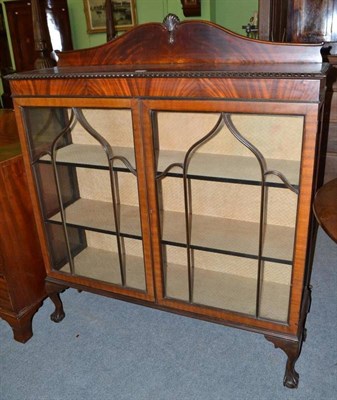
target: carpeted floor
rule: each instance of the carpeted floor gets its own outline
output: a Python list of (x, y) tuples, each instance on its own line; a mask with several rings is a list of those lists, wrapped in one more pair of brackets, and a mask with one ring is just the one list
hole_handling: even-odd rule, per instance
[(111, 299), (69, 289), (62, 295), (66, 317), (60, 324), (49, 321), (49, 315), (54, 309), (48, 298), (33, 320), (34, 337), (24, 345), (13, 341), (11, 329), (4, 321), (0, 321), (0, 400), (9, 400), (168, 400), (276, 400), (280, 399), (333, 400), (337, 399), (337, 245), (320, 230), (318, 239), (313, 276), (313, 301), (307, 323), (308, 335), (296, 368), (300, 375), (299, 389), (293, 390), (284, 388), (282, 382), (286, 358), (284, 353), (265, 340), (263, 336), (171, 314)]

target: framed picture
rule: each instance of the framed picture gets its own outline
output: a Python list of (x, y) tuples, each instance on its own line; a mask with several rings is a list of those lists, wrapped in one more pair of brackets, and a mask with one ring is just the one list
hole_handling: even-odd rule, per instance
[[(108, 0), (112, 2), (115, 27), (116, 31), (123, 31), (131, 28), (136, 25), (136, 0)], [(86, 17), (87, 25), (87, 33), (97, 33), (106, 31), (106, 17), (105, 6), (106, 0), (84, 0), (84, 9)]]

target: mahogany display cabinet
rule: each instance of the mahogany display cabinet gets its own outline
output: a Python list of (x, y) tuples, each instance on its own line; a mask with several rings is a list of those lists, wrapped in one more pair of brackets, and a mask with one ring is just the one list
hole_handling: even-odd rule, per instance
[(34, 209), (47, 270), (46, 289), (55, 304), (54, 322), (65, 317), (59, 293), (68, 287), (80, 289), (264, 334), (267, 339), (286, 353), (287, 361), (284, 383), (287, 387), (298, 387), (298, 376), (295, 366), (305, 335), (304, 325), (310, 302), (310, 275), (316, 230), (312, 213), (312, 199), (319, 182), (320, 123), (324, 98), (326, 65), (321, 63), (320, 45), (289, 45), (257, 41), (239, 36), (211, 23), (199, 21), (180, 22), (174, 15), (168, 15), (163, 24), (151, 23), (138, 26), (113, 41), (95, 48), (60, 53), (58, 67), (13, 75), (10, 79)]

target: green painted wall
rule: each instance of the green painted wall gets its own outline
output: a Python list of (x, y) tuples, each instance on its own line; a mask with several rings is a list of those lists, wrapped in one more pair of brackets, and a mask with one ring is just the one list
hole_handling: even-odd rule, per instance
[(4, 3), (4, 0), (0, 0), (0, 7), (3, 7), (3, 11), (5, 23), (7, 34), (7, 35), (9, 42), (9, 48), (12, 61), (13, 67), (15, 67), (14, 58), (12, 49), (10, 36), (8, 27), (8, 23), (6, 13), (5, 7), (3, 3)]
[(247, 24), (254, 13), (258, 11), (258, 0), (211, 0), (215, 7), (214, 13), (215, 17), (213, 21), (220, 25), (221, 25), (230, 30), (240, 34), (245, 35), (245, 33), (242, 26)]

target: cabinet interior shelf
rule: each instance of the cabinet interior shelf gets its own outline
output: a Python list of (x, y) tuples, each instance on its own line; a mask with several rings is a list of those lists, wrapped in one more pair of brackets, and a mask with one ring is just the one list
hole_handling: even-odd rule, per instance
[[(255, 315), (256, 309), (256, 278), (243, 277), (224, 272), (194, 268), (194, 290), (193, 303), (211, 307), (223, 309), (249, 315)], [(95, 248), (88, 247), (74, 257), (75, 275), (111, 283), (117, 285), (121, 285), (117, 253)], [(260, 313), (262, 318), (287, 321), (290, 285), (266, 281), (262, 287)], [(188, 302), (189, 295), (187, 271), (186, 265), (170, 264), (166, 266), (166, 298)], [(126, 255), (126, 286), (132, 288), (145, 291), (144, 266), (142, 257)], [(60, 272), (70, 273), (70, 267), (68, 263), (61, 268)]]
[[(91, 247), (87, 247), (74, 257), (75, 275), (82, 276), (93, 279), (118, 285), (122, 285), (120, 273), (118, 253), (101, 249)], [(144, 272), (144, 262), (143, 257), (139, 257), (132, 255), (125, 255), (126, 275), (126, 286), (135, 289), (146, 291), (146, 286)], [(60, 272), (70, 273), (70, 267), (67, 262), (60, 270)]]
[[(259, 223), (231, 219), (199, 215), (192, 215), (192, 226), (191, 247), (195, 249), (219, 253), (235, 255), (256, 259), (258, 255)], [(67, 225), (103, 232), (110, 234), (116, 234), (113, 212), (113, 207), (111, 203), (94, 200), (80, 199), (65, 208)], [(292, 263), (294, 228), (275, 225), (266, 225), (264, 247), (262, 260), (288, 264)], [(185, 214), (181, 212), (166, 211), (161, 213), (162, 243), (180, 247), (186, 247), (186, 237)], [(142, 239), (138, 206), (118, 205), (121, 236), (136, 239)], [(52, 223), (62, 223), (61, 214), (57, 213), (47, 220)]]
[[(207, 153), (195, 153), (190, 161), (187, 178), (194, 179), (257, 185), (261, 185), (261, 174), (259, 165), (257, 160), (253, 157), (213, 154)], [(109, 168), (107, 157), (102, 147), (97, 145), (72, 144), (57, 150), (57, 164), (71, 165), (90, 168), (105, 169)], [(274, 170), (282, 172), (293, 186), (297, 189), (299, 180), (300, 162), (292, 160), (276, 159), (266, 159), (268, 170)], [(158, 157), (157, 174), (162, 174), (172, 163), (183, 163), (186, 153), (181, 151), (160, 150)], [(124, 157), (135, 167), (135, 162), (134, 149), (126, 147), (113, 147), (113, 154)], [(276, 175), (268, 175), (265, 182), (268, 186), (284, 188), (285, 186)], [(129, 172), (128, 168), (119, 160), (114, 161), (114, 167), (115, 171)], [(166, 175), (174, 177), (182, 177), (182, 169), (178, 167), (173, 167)], [(46, 155), (40, 158), (40, 162), (50, 162), (50, 156)]]
[[(90, 229), (99, 232), (111, 234), (115, 234), (116, 230), (113, 212), (113, 207), (112, 203), (95, 200), (84, 199), (80, 199), (65, 208), (66, 220), (66, 224), (70, 226)], [(118, 212), (120, 224), (121, 236), (137, 239), (142, 239), (141, 232), (139, 212), (139, 208), (134, 206), (124, 205), (118, 205)], [(61, 223), (62, 221), (60, 212), (48, 218), (48, 222), (55, 223)]]
[[(194, 268), (193, 303), (237, 312), (249, 315), (255, 315), (256, 311), (256, 290), (257, 282), (256, 278), (252, 278), (240, 276), (225, 272), (208, 270), (200, 268)], [(260, 304), (260, 317), (282, 321), (286, 321), (288, 316), (288, 312), (290, 285), (278, 283), (270, 281), (264, 281)], [(189, 296), (187, 270), (184, 266), (177, 264), (168, 264), (166, 267), (166, 297), (173, 299), (177, 299), (188, 302)]]

